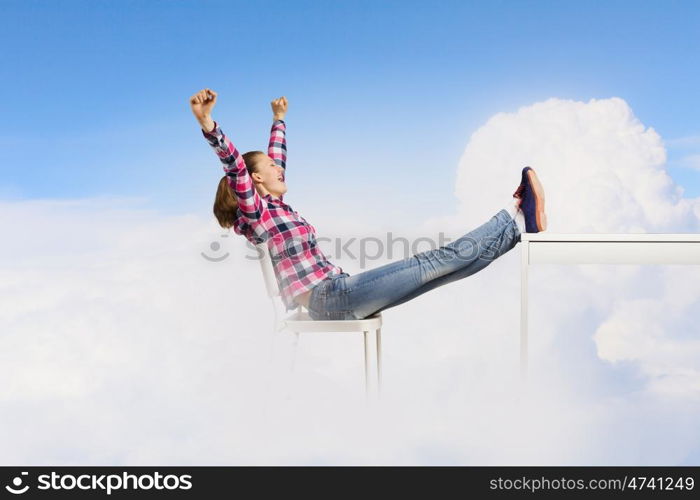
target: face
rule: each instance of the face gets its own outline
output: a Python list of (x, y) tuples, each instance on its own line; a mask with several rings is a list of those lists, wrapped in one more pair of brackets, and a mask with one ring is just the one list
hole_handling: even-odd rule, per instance
[(260, 157), (256, 162), (256, 171), (253, 175), (254, 179), (262, 184), (262, 187), (273, 196), (278, 197), (287, 192), (287, 187), (284, 181), (284, 169), (276, 164), (271, 158), (265, 155)]

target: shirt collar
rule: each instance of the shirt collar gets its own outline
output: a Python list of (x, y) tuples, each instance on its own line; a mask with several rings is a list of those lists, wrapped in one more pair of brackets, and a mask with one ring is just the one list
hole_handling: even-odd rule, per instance
[(276, 202), (284, 207), (291, 209), (291, 206), (290, 206), (281, 199), (277, 197), (273, 197), (269, 192), (262, 197), (265, 199), (269, 202)]

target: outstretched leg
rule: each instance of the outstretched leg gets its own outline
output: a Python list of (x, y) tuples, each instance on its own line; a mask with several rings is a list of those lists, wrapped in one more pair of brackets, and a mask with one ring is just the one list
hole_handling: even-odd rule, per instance
[(520, 230), (511, 214), (504, 208), (485, 223), (454, 241), (439, 248), (418, 253), (411, 257), (351, 276), (341, 275), (321, 283), (314, 288), (310, 297), (309, 312), (314, 319), (362, 319), (378, 311), (400, 304), (434, 288), (470, 275), (486, 267), (498, 257), (514, 247), (520, 239)]
[(323, 281), (312, 290), (309, 302), (309, 314), (314, 319), (340, 320), (345, 319), (362, 319), (376, 312), (398, 305), (439, 286), (458, 280), (482, 270), (498, 257), (515, 246), (522, 232), (537, 232), (545, 230), (547, 223), (544, 208), (544, 189), (533, 169), (529, 166), (522, 169), (520, 185), (512, 196), (518, 199), (514, 208), (511, 204), (500, 211), (484, 224), (451, 243), (434, 250), (430, 250), (353, 276), (344, 273)]
[[(428, 282), (396, 301), (378, 310), (379, 311), (390, 308), (410, 300), (428, 291), (448, 283), (459, 280), (476, 273), (488, 266), (493, 259), (484, 258), (475, 260), (475, 261), (446, 275), (439, 277)], [(520, 202), (516, 202), (511, 208), (510, 204), (506, 209), (514, 220), (517, 233), (516, 242), (510, 247), (501, 247), (500, 252), (497, 256), (501, 255), (512, 248), (515, 244), (520, 241), (520, 234), (525, 231), (525, 220), (523, 214), (518, 207)]]

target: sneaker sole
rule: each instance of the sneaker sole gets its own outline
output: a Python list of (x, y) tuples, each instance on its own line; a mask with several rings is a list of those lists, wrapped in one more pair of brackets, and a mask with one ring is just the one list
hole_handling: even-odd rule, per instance
[(544, 190), (534, 170), (529, 168), (526, 174), (532, 188), (535, 199), (536, 207), (536, 224), (539, 232), (546, 230), (547, 222), (545, 211), (545, 199)]

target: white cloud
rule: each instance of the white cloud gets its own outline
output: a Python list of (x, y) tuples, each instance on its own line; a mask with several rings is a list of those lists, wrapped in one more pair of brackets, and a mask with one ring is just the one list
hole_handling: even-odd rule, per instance
[(648, 388), (655, 392), (700, 400), (700, 340), (697, 336), (698, 331), (697, 322), (700, 312), (700, 273), (668, 265), (659, 276), (660, 290), (654, 290), (655, 283), (651, 286), (638, 282), (640, 289), (649, 288), (648, 297), (617, 301), (612, 307), (608, 318), (598, 327), (594, 337), (600, 358), (614, 363), (633, 362), (648, 381)]
[(691, 135), (682, 137), (666, 140), (664, 142), (665, 145), (672, 148), (684, 148), (689, 147), (700, 146), (700, 135)]
[(699, 230), (700, 200), (683, 199), (681, 187), (676, 185), (664, 169), (666, 154), (661, 138), (651, 127), (647, 128), (637, 119), (625, 101), (619, 98), (578, 102), (552, 98), (520, 109), (514, 113), (499, 113), (473, 134), (461, 159), (456, 188), (457, 195), (462, 202), (460, 209), (472, 224), (484, 218), (491, 209), (494, 200), (500, 200), (512, 193), (520, 182), (520, 170), (528, 164), (535, 169), (545, 185), (549, 230), (556, 232), (667, 232)]
[[(482, 275), (455, 285), (451, 293), (429, 294), (400, 309), (386, 311), (385, 350), (386, 408), (365, 413), (361, 375), (361, 338), (306, 336), (301, 340), (299, 368), (292, 401), (268, 399), (289, 375), (268, 365), (270, 311), (256, 262), (244, 259), (247, 249), (241, 239), (223, 238), (212, 222), (192, 217), (167, 217), (134, 208), (125, 200), (72, 203), (40, 201), (2, 203), (2, 232), (10, 236), (2, 254), (0, 301), (0, 376), (5, 382), (0, 390), (2, 463), (450, 463), (548, 460), (569, 453), (553, 438), (549, 447), (534, 446), (544, 436), (569, 434), (576, 417), (559, 424), (553, 415), (541, 415), (541, 408), (560, 405), (553, 401), (532, 409), (538, 417), (529, 426), (539, 432), (526, 434), (507, 427), (514, 408), (530, 407), (517, 396), (517, 348), (512, 335), (517, 310), (500, 311), (503, 289)], [(200, 257), (202, 250), (213, 256), (231, 253), (220, 265)], [(472, 316), (461, 304), (484, 302), (479, 314)], [(208, 248), (213, 240), (222, 244), (217, 253)], [(516, 284), (512, 282), (509, 291), (515, 304)], [(434, 316), (425, 322), (426, 309)]]
[(691, 169), (700, 170), (700, 154), (692, 154), (684, 157), (680, 159), (679, 163), (683, 166)]
[[(256, 262), (244, 259), (248, 249), (240, 237), (224, 238), (212, 220), (191, 216), (169, 216), (138, 209), (131, 200), (9, 201), (0, 205), (0, 230), (7, 237), (0, 251), (0, 397), (0, 461), (4, 463), (180, 464), (335, 463), (592, 464), (681, 463), (698, 450), (697, 358), (698, 278), (687, 269), (674, 271), (625, 266), (533, 269), (531, 280), (531, 386), (525, 394), (518, 387), (519, 251), (509, 252), (482, 272), (384, 312), (385, 398), (382, 408), (366, 409), (362, 394), (360, 338), (340, 336), (303, 335), (291, 399), (272, 399), (289, 376), (270, 363), (269, 308)], [(523, 164), (534, 166), (545, 183), (550, 231), (696, 231), (700, 214), (696, 200), (686, 200), (663, 170), (665, 152), (658, 134), (640, 124), (624, 101), (615, 98), (584, 103), (553, 99), (509, 113), (499, 113), (473, 135), (460, 162), (457, 191), (461, 203), (457, 215), (392, 228), (397, 235), (422, 235), (445, 229), (456, 237), (492, 216), (515, 190)], [(321, 217), (313, 220), (322, 235), (377, 235), (391, 224), (381, 218), (369, 227), (355, 220)], [(359, 262), (338, 258), (334, 260), (352, 273), (360, 272)], [(202, 253), (231, 256), (218, 265), (201, 258)], [(274, 357), (278, 362), (284, 353), (283, 342)], [(209, 245), (216, 240), (222, 247), (214, 253)]]

